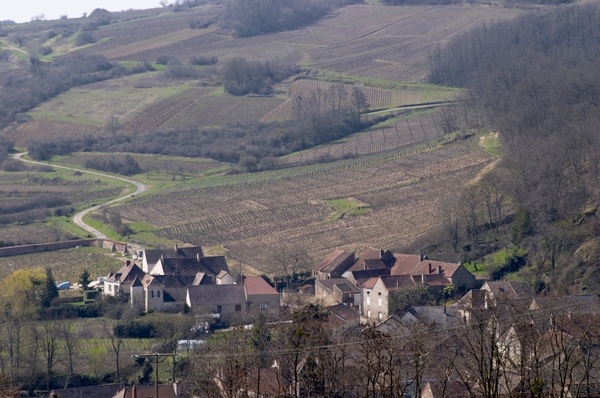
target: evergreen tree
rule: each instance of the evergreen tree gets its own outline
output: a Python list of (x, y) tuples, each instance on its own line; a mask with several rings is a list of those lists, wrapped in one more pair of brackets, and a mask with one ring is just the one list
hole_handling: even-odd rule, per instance
[(41, 304), (43, 308), (49, 308), (54, 298), (58, 297), (59, 295), (55, 280), (53, 276), (51, 268), (47, 266), (46, 271), (46, 279), (44, 287), (42, 291)]
[(86, 291), (90, 282), (90, 275), (87, 269), (84, 269), (80, 277), (79, 283), (82, 285), (82, 289)]

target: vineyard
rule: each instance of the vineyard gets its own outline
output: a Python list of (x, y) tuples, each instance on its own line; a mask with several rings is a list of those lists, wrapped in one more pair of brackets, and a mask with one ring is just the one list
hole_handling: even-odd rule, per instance
[(444, 43), (454, 35), (479, 24), (513, 17), (518, 11), (499, 7), (463, 6), (428, 7), (388, 7), (365, 5), (354, 5), (339, 9), (327, 17), (295, 30), (243, 38), (236, 38), (217, 31), (214, 24), (204, 29), (189, 29), (189, 22), (196, 20), (216, 20), (222, 10), (218, 7), (197, 7), (191, 12), (173, 14), (105, 26), (94, 33), (97, 40), (110, 39), (80, 51), (87, 53), (99, 52), (112, 59), (134, 61), (155, 61), (160, 54), (184, 60), (196, 55), (214, 55), (220, 57), (243, 56), (287, 63), (303, 63), (310, 67), (366, 77), (403, 81), (423, 81), (426, 73), (428, 55), (431, 50)]
[(31, 141), (42, 140), (50, 140), (57, 137), (79, 137), (86, 134), (95, 134), (100, 132), (104, 129), (102, 125), (95, 124), (79, 123), (60, 120), (46, 119), (35, 119), (27, 122), (19, 124), (14, 128), (9, 130), (4, 136), (9, 140), (15, 143), (16, 147), (27, 147)]
[[(312, 50), (310, 56), (314, 67), (355, 75), (391, 80), (422, 81), (426, 75), (428, 51), (445, 42), (452, 36), (481, 23), (508, 18), (516, 15), (516, 11), (497, 7), (456, 7), (452, 6), (423, 8), (417, 7), (388, 7), (352, 6), (341, 10), (348, 27), (356, 28), (363, 24), (371, 30), (362, 34), (342, 29), (335, 32), (328, 45)], [(327, 22), (336, 23), (335, 18)], [(413, 9), (413, 13), (406, 12)]]
[[(107, 56), (113, 52), (118, 51), (122, 55), (126, 55), (125, 50), (129, 49), (133, 53), (138, 52), (135, 46), (130, 45), (144, 41), (154, 37), (163, 38), (162, 46), (170, 44), (169, 40), (163, 41), (175, 32), (190, 31), (189, 26), (190, 22), (200, 19), (211, 19), (217, 16), (219, 8), (210, 7), (197, 7), (191, 11), (180, 13), (173, 13), (103, 26), (93, 33), (97, 41), (108, 38), (111, 39), (80, 51), (87, 53), (100, 53)], [(184, 35), (180, 39), (185, 39)]]
[(31, 269), (41, 267), (51, 267), (55, 278), (58, 282), (63, 281), (69, 281), (76, 284), (83, 269), (87, 269), (90, 274), (90, 279), (95, 280), (100, 276), (106, 276), (109, 272), (118, 270), (123, 265), (123, 261), (117, 258), (113, 258), (107, 252), (100, 249), (86, 247), (71, 249), (7, 257), (0, 257), (0, 278), (4, 278), (11, 273), (20, 269)]
[(422, 115), (402, 119), (390, 126), (356, 134), (348, 138), (291, 155), (281, 159), (281, 163), (296, 163), (313, 162), (325, 159), (341, 159), (350, 155), (364, 155), (389, 151), (441, 137), (444, 132), (437, 126), (434, 114), (427, 113)]
[[(155, 233), (162, 237), (200, 245), (223, 244), (232, 258), (265, 272), (269, 272), (273, 251), (284, 244), (306, 251), (312, 261), (317, 261), (334, 248), (360, 249), (368, 245), (376, 247), (393, 247), (412, 241), (439, 223), (439, 207), (442, 202), (458, 194), (460, 186), (469, 180), (491, 161), (492, 157), (479, 147), (476, 138), (453, 142), (447, 137), (441, 137), (420, 145), (387, 153), (305, 168), (298, 168), (245, 182), (240, 180), (216, 186), (159, 193), (138, 198), (120, 208), (123, 217), (130, 220), (148, 222), (160, 228)], [(371, 206), (367, 214), (328, 220), (334, 209), (326, 205), (325, 200), (353, 197)]]
[[(409, 104), (416, 104), (426, 102), (426, 93), (421, 90), (389, 90), (365, 86), (358, 86), (365, 95), (371, 109), (391, 108)], [(284, 120), (293, 119), (293, 112), (294, 100), (298, 97), (308, 97), (310, 93), (319, 90), (326, 91), (334, 84), (325, 81), (302, 79), (294, 81), (290, 86), (289, 93), (289, 99), (262, 117), (263, 121)]]
[(237, 97), (229, 95), (220, 95), (218, 96), (206, 96), (185, 107), (173, 117), (166, 121), (161, 127), (165, 128), (169, 128), (181, 126), (196, 126), (200, 127), (209, 126), (216, 126), (234, 122), (246, 122), (260, 119), (263, 115), (279, 105), (284, 100), (277, 98), (253, 97)]

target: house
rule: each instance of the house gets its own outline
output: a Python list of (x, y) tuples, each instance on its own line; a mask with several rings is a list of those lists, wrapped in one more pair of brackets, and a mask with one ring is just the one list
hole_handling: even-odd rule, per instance
[(186, 289), (185, 303), (191, 308), (205, 314), (209, 314), (214, 317), (219, 319), (221, 323), (229, 323), (236, 317), (240, 317), (250, 312), (264, 311), (270, 314), (278, 314), (280, 305), (280, 294), (272, 287), (260, 276), (244, 277), (243, 285), (233, 284), (227, 284), (221, 285), (213, 284), (189, 286)]
[(344, 272), (354, 264), (355, 260), (355, 256), (353, 252), (340, 250), (336, 250), (329, 255), (313, 268), (313, 276), (318, 280), (336, 278), (340, 278)]
[(337, 327), (348, 326), (354, 326), (358, 325), (360, 321), (360, 317), (358, 313), (347, 306), (343, 304), (337, 304), (333, 306), (325, 307), (325, 310), (330, 313), (329, 322), (333, 325)]
[(234, 284), (228, 285), (220, 285), (213, 284), (209, 285), (187, 286), (186, 302), (187, 306), (196, 311), (203, 314), (209, 314), (218, 319), (223, 323), (229, 323), (235, 315), (240, 316), (246, 311), (246, 297), (243, 285)]
[(533, 298), (533, 293), (528, 284), (524, 282), (508, 281), (487, 281), (481, 288), (481, 290), (487, 292), (487, 297), (495, 304), (499, 299), (511, 301), (518, 300), (529, 300)]
[(271, 314), (278, 314), (280, 305), (280, 294), (260, 276), (248, 276), (243, 278), (243, 284), (248, 310), (252, 313), (259, 311), (264, 311)]
[(520, 312), (524, 311), (529, 305), (533, 297), (533, 293), (529, 287), (525, 282), (505, 281), (488, 281), (479, 289), (472, 289), (464, 296), (456, 302), (453, 306), (458, 311), (465, 322), (469, 322), (474, 314), (480, 314), (499, 305), (503, 307), (521, 307)]
[(462, 320), (457, 312), (452, 307), (444, 306), (412, 306), (400, 316), (400, 319), (403, 324), (408, 326), (414, 324), (415, 322), (419, 322), (430, 325), (435, 325), (441, 328), (448, 329), (462, 324)]
[(362, 317), (369, 319), (382, 321), (390, 316), (389, 305), (389, 294), (403, 288), (415, 288), (417, 284), (411, 275), (398, 275), (394, 276), (388, 275), (370, 279), (361, 286), (360, 300), (361, 299), (360, 313)]
[(410, 329), (403, 323), (399, 315), (394, 314), (375, 326), (375, 331), (391, 336), (402, 336), (410, 334)]
[(155, 310), (162, 311), (180, 311), (186, 303), (188, 286), (216, 285), (228, 285), (234, 283), (233, 277), (229, 274), (229, 269), (224, 256), (217, 256), (205, 257), (200, 247), (182, 248), (175, 247), (175, 249), (157, 250), (144, 250), (142, 257), (142, 268), (129, 261), (115, 273), (111, 273), (104, 280), (104, 294), (115, 296), (120, 295), (126, 296), (132, 306), (137, 307), (145, 311)]
[(141, 280), (145, 275), (144, 271), (134, 263), (128, 260), (127, 260), (126, 264), (115, 273), (110, 273), (104, 280), (104, 294), (114, 296), (116, 296), (121, 294), (130, 295), (132, 285), (136, 280)]
[(315, 281), (315, 296), (320, 298), (327, 304), (332, 305), (338, 303), (342, 303), (351, 307), (359, 307), (360, 289), (354, 284), (346, 278), (332, 278), (334, 279), (318, 280)]
[(456, 287), (474, 288), (477, 284), (476, 277), (459, 263), (450, 263), (425, 259), (414, 264), (414, 258), (406, 258), (394, 264), (391, 270), (391, 275), (409, 275), (427, 278), (436, 275), (441, 275)]
[(434, 290), (440, 290), (449, 285), (472, 288), (478, 285), (475, 277), (459, 263), (452, 263), (429, 260), (425, 255), (418, 255), (394, 253), (388, 250), (380, 250), (368, 247), (355, 259), (354, 254), (347, 251), (337, 250), (328, 255), (313, 271), (316, 278), (315, 287), (315, 296), (323, 300), (328, 304), (339, 303), (360, 307), (359, 313), (362, 317), (380, 321), (389, 317), (389, 294), (403, 287), (414, 287), (418, 285), (424, 285)]
[[(131, 387), (126, 387), (120, 390), (115, 394), (109, 397), (116, 398), (139, 398), (154, 397), (156, 393), (156, 386), (136, 386), (135, 384)], [(162, 398), (179, 398), (180, 396), (178, 391), (178, 387), (176, 383), (171, 383), (164, 385), (158, 385), (158, 395)]]
[(467, 398), (472, 396), (469, 390), (462, 384), (456, 381), (427, 381), (425, 385), (421, 391), (421, 398), (444, 398), (448, 397), (459, 398)]
[(203, 251), (201, 247), (188, 247), (180, 248), (176, 244), (173, 249), (147, 249), (143, 250), (142, 259), (142, 268), (144, 272), (151, 273), (151, 268), (155, 266), (158, 261), (165, 258), (191, 258), (204, 257)]
[(55, 389), (51, 391), (56, 395), (61, 398), (71, 398), (94, 397), (99, 397), (103, 398), (108, 397), (113, 397), (117, 393), (125, 387), (121, 384), (103, 384), (105, 385), (100, 385), (80, 387), (74, 387), (62, 389)]

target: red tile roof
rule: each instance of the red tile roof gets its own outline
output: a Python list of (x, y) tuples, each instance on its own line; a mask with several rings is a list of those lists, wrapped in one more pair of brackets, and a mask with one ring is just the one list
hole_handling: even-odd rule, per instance
[(349, 258), (352, 258), (352, 263), (354, 259), (354, 254), (355, 253), (341, 250), (336, 250), (330, 254), (320, 263), (316, 265), (314, 269), (321, 272), (330, 273), (343, 263)]
[(260, 276), (249, 276), (244, 278), (244, 284), (245, 290), (247, 295), (278, 295), (279, 293)]

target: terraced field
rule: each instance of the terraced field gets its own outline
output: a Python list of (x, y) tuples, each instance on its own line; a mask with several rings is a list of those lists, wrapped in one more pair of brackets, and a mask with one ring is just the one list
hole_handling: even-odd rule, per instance
[[(439, 223), (439, 206), (446, 200), (458, 194), (460, 186), (477, 174), (493, 158), (478, 146), (477, 138), (444, 144), (450, 138), (442, 137), (419, 146), (386, 154), (375, 155), (323, 165), (282, 171), (248, 181), (238, 180), (216, 186), (160, 193), (139, 198), (121, 207), (123, 217), (130, 220), (148, 222), (160, 228), (156, 234), (162, 237), (200, 245), (223, 244), (228, 250), (231, 257), (264, 272), (268, 272), (273, 261), (271, 255), (281, 245), (291, 245), (307, 252), (312, 261), (318, 261), (329, 251), (335, 248), (359, 249), (369, 245), (376, 247), (392, 247), (412, 241)], [(356, 216), (340, 216), (332, 221), (328, 218), (336, 211), (327, 205), (326, 200), (353, 197), (371, 206), (367, 214)]]

